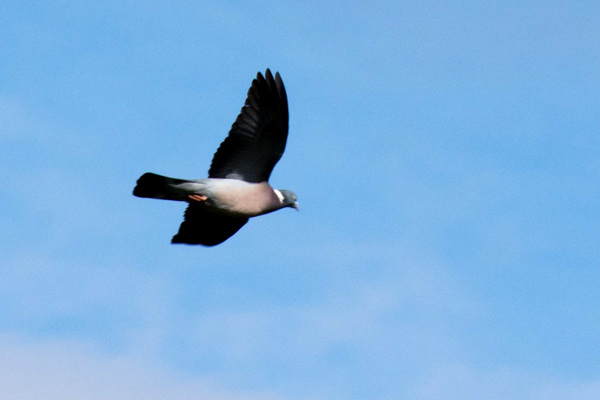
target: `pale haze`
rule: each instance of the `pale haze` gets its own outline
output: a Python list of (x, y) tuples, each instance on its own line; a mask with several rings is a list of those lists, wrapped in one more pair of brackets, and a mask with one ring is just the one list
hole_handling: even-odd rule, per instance
[[(140, 2), (8, 1), (0, 6), (0, 398), (24, 400), (185, 399), (248, 400), (462, 400), (466, 399), (593, 400), (600, 398), (600, 5), (594, 1), (475, 1)], [(213, 248), (169, 244), (183, 218), (184, 203), (135, 198), (131, 190), (144, 172), (189, 179), (205, 178), (213, 155), (240, 111), (253, 77), (269, 68), (281, 74), (289, 100), (290, 128), (286, 151), (270, 178), (272, 186), (296, 192), (301, 212), (289, 208), (254, 219), (228, 241)]]

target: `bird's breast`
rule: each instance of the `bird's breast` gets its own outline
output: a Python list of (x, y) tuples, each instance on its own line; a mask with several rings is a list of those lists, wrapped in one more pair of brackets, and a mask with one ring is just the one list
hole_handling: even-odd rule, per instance
[(251, 217), (267, 213), (280, 208), (281, 203), (268, 183), (250, 183), (242, 181), (229, 179), (215, 179), (211, 184), (209, 196), (206, 206), (217, 212), (229, 215), (234, 215), (246, 217)]

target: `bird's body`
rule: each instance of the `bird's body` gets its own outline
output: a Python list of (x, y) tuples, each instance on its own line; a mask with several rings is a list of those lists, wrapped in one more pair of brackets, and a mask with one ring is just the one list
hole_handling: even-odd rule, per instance
[(197, 195), (206, 198), (198, 201), (202, 202), (204, 207), (218, 214), (248, 218), (265, 214), (282, 208), (282, 202), (277, 190), (272, 188), (267, 182), (251, 183), (235, 179), (211, 178), (192, 180), (179, 180), (150, 173), (146, 173), (139, 179), (134, 195), (141, 197), (151, 197), (140, 195), (139, 188), (149, 185), (148, 181), (153, 181), (152, 185), (156, 188), (158, 181), (163, 182), (160, 186), (161, 192), (156, 191), (152, 197), (169, 200), (190, 201), (189, 196)]
[(267, 183), (272, 170), (284, 152), (288, 130), (288, 115), (287, 96), (279, 74), (274, 78), (268, 69), (265, 78), (259, 73), (250, 88), (246, 102), (228, 135), (215, 154), (209, 172), (209, 178), (190, 180), (171, 178), (151, 173), (144, 174), (139, 179), (133, 193), (135, 196), (189, 202), (184, 221), (177, 235), (173, 237), (173, 243), (201, 244), (211, 246), (221, 243), (236, 232), (252, 217), (262, 215), (286, 207), (298, 208), (295, 195), (291, 191), (274, 189)]

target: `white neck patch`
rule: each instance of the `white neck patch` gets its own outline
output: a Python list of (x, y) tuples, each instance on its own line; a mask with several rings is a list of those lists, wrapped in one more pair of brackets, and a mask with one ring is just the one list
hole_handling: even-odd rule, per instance
[(274, 191), (278, 198), (281, 204), (285, 203), (284, 202), (284, 198), (283, 194), (278, 190), (276, 189), (272, 190)]

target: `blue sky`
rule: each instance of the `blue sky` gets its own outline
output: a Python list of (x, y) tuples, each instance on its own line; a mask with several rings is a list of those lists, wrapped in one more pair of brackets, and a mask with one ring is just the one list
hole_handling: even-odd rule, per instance
[[(0, 391), (6, 399), (267, 399), (271, 400), (362, 399), (596, 399), (600, 397), (600, 211), (600, 135), (600, 5), (591, 1), (476, 1), (268, 2), (54, 2), (4, 1), (0, 7), (0, 253)], [(287, 87), (290, 109), (290, 133), (287, 150), (270, 179), (274, 187), (296, 191), (302, 212), (287, 209), (253, 220), (225, 244), (211, 248), (169, 245), (182, 219), (184, 204), (135, 198), (130, 194), (137, 178), (146, 171), (184, 178), (204, 178), (213, 154), (239, 112), (253, 76), (267, 67), (280, 72)]]

